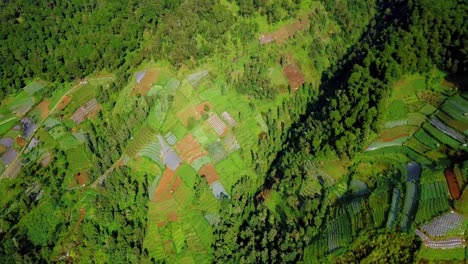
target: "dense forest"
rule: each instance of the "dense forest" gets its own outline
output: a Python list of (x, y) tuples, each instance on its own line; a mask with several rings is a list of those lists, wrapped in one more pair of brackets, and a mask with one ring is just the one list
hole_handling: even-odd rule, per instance
[[(463, 79), (468, 71), (468, 5), (463, 1), (409, 0), (341, 1), (323, 0), (313, 4), (298, 0), (278, 1), (241, 0), (79, 1), (5, 1), (0, 4), (0, 63), (0, 101), (5, 105), (30, 81), (39, 79), (50, 84), (38, 94), (58, 101), (69, 94), (60, 92), (69, 87), (80, 88), (82, 80), (94, 75), (111, 81), (98, 81), (92, 94), (103, 109), (79, 126), (64, 116), (73, 114), (68, 112), (55, 116), (63, 130), (83, 135), (83, 143), (78, 146), (86, 167), (87, 186), (78, 187), (70, 149), (51, 139), (53, 151), (48, 166), (24, 158), (20, 173), (13, 179), (0, 179), (0, 191), (5, 197), (0, 205), (0, 263), (78, 262), (157, 263), (165, 261), (151, 257), (143, 240), (149, 235), (151, 183), (158, 173), (154, 166), (149, 166), (151, 173), (139, 168), (141, 160), (134, 157), (135, 139), (146, 130), (152, 135), (170, 135), (161, 129), (163, 120), (180, 118), (179, 114), (166, 113), (172, 104), (182, 104), (173, 91), (164, 90), (166, 83), (151, 86), (152, 96), (127, 91), (140, 64), (162, 61), (178, 78), (195, 68), (222, 59), (221, 63), (208, 67), (214, 84), (203, 83), (193, 89), (201, 90), (210, 85), (216, 86), (215, 93), (224, 94), (229, 89), (249, 102), (247, 112), (260, 113), (255, 119), (265, 122), (261, 132), (253, 136), (256, 145), (250, 149), (242, 146), (240, 157), (250, 161), (257, 179), (236, 170), (240, 179), (227, 191), (231, 194), (214, 202), (220, 209), (218, 222), (212, 226), (212, 240), (207, 243), (213, 255), (204, 262), (227, 263), (340, 263), (413, 262), (422, 243), (404, 224), (394, 225), (375, 220), (374, 209), (380, 206), (387, 208), (393, 199), (410, 189), (402, 170), (393, 160), (385, 171), (371, 176), (366, 189), (355, 179), (358, 174), (362, 150), (381, 129), (393, 87), (403, 76), (428, 73), (438, 68), (466, 89)], [(307, 4), (312, 5), (302, 18), (313, 22), (285, 44), (260, 45), (258, 40), (267, 26), (289, 24)], [(320, 177), (310, 184), (319, 163), (328, 159), (339, 159), (350, 164), (348, 172), (340, 182), (330, 183)], [(271, 75), (275, 70), (296, 63), (313, 74), (295, 90), (285, 80), (280, 86)], [(191, 130), (209, 117), (212, 105), (205, 104), (199, 121), (190, 117), (180, 130)], [(457, 162), (445, 161), (450, 166), (461, 167), (467, 156), (465, 150), (443, 150)], [(409, 149), (405, 155), (422, 159), (431, 170), (440, 169), (439, 165)], [(333, 227), (338, 229), (340, 247), (325, 243)], [(194, 172), (199, 177), (193, 188), (198, 200), (206, 177)], [(349, 223), (349, 230), (339, 230), (337, 221)], [(421, 224), (441, 212), (418, 218)], [(345, 190), (340, 197), (334, 193), (340, 184)], [(232, 116), (240, 122), (245, 112)], [(445, 208), (453, 207), (453, 202), (443, 201)], [(252, 132), (263, 124), (253, 124)], [(301, 55), (294, 58), (292, 50)], [(23, 156), (32, 157), (24, 150)]]
[[(222, 212), (224, 222), (216, 227), (215, 236), (216, 262), (222, 263), (233, 259), (242, 262), (270, 262), (285, 263), (303, 260), (308, 248), (320, 238), (321, 232), (337, 212), (356, 199), (365, 203), (367, 196), (349, 194), (347, 199), (330, 202), (324, 201), (326, 189), (317, 197), (308, 197), (301, 194), (301, 189), (308, 174), (305, 168), (308, 160), (334, 153), (344, 158), (352, 157), (362, 146), (362, 142), (379, 127), (380, 114), (385, 111), (384, 100), (390, 93), (389, 87), (405, 73), (425, 72), (436, 66), (455, 75), (467, 73), (467, 54), (466, 50), (467, 30), (461, 14), (466, 14), (467, 5), (456, 1), (441, 2), (429, 1), (406, 2), (398, 1), (383, 1), (377, 3), (379, 11), (371, 26), (356, 45), (346, 56), (325, 73), (319, 98), (310, 103), (307, 112), (288, 134), (287, 147), (279, 153), (271, 168), (264, 187), (259, 190), (256, 196), (247, 196), (242, 194), (243, 185), (250, 185), (247, 177), (235, 187), (239, 193)], [(366, 240), (373, 241), (378, 240), (380, 244), (374, 248), (366, 249), (349, 247), (354, 252), (334, 260), (345, 263), (362, 261), (374, 250), (379, 250), (376, 261), (393, 261), (412, 262), (416, 248), (414, 238), (410, 236), (387, 240), (380, 239), (386, 234), (372, 234), (371, 221), (358, 229), (366, 229)], [(286, 204), (278, 208), (281, 218), (274, 217), (263, 201), (265, 196), (274, 191), (286, 199)], [(380, 176), (376, 192), (391, 188), (391, 182)], [(398, 240), (398, 254), (383, 254), (385, 247), (395, 247)], [(355, 230), (354, 237), (362, 237)], [(308, 260), (318, 257), (309, 255)]]

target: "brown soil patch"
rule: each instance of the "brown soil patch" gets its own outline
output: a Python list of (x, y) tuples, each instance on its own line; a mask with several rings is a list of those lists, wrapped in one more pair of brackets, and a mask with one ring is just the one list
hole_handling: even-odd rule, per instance
[(171, 198), (171, 196), (169, 192), (170, 186), (175, 176), (174, 171), (173, 171), (168, 168), (166, 168), (158, 185), (154, 193), (153, 199), (156, 201), (162, 201), (167, 200)]
[(78, 182), (79, 186), (82, 186), (88, 182), (88, 178), (89, 178), (88, 172), (78, 172), (75, 176), (75, 180)]
[(37, 107), (39, 110), (41, 114), (41, 117), (42, 119), (46, 118), (49, 112), (49, 108), (51, 103), (49, 100), (46, 99), (39, 103)]
[(167, 216), (167, 217), (170, 222), (174, 222), (178, 220), (179, 218), (176, 212), (174, 211), (172, 211), (168, 213)]
[(1, 145), (0, 146), (0, 154), (3, 154), (7, 149), (5, 146)]
[(166, 225), (168, 223), (165, 221), (161, 221), (157, 223), (158, 228), (159, 227), (162, 227)]
[(206, 164), (199, 170), (199, 174), (206, 178), (207, 181), (209, 185), (213, 184), (214, 182), (219, 181), (219, 177), (213, 165), (211, 164)]
[(25, 145), (25, 141), (23, 137), (22, 136), (18, 136), (17, 138), (16, 136), (16, 141), (19, 146), (24, 147)]
[(56, 107), (56, 109), (60, 111), (63, 110), (71, 101), (72, 99), (73, 98), (67, 95), (66, 95), (64, 96), (63, 96), (59, 102)]
[(80, 208), (79, 210), (80, 214), (79, 221), (78, 219), (78, 224), (80, 224), (84, 219), (86, 212), (87, 211), (83, 208)]
[[(196, 106), (195, 110), (196, 112), (195, 118), (200, 118), (204, 113), (208, 113), (209, 111), (214, 109), (214, 106), (208, 101), (206, 101)], [(205, 111), (205, 106), (207, 106), (209, 108), (208, 111)]]
[(147, 70), (144, 76), (141, 80), (140, 83), (137, 83), (133, 92), (134, 96), (136, 94), (146, 95), (147, 93), (150, 89), (152, 85), (158, 78), (160, 71), (155, 69), (150, 69), (152, 70)]
[(202, 147), (196, 139), (189, 133), (175, 146), (175, 150), (180, 154), (182, 159), (186, 161), (190, 164), (197, 159), (207, 155), (207, 153)]
[(457, 200), (461, 197), (461, 192), (455, 175), (452, 168), (447, 168), (444, 173), (446, 178), (447, 183), (452, 199)]
[(285, 42), (288, 39), (292, 37), (298, 32), (302, 30), (307, 28), (309, 24), (309, 21), (307, 17), (302, 19), (300, 18), (298, 19), (294, 22), (290, 24), (286, 25), (279, 29), (275, 31), (270, 33), (264, 34), (259, 38), (260, 44), (266, 44), (274, 42), (281, 44)]
[(301, 70), (297, 64), (289, 64), (284, 67), (283, 72), (283, 73), (286, 77), (290, 86), (293, 90), (297, 90), (304, 82), (304, 76)]

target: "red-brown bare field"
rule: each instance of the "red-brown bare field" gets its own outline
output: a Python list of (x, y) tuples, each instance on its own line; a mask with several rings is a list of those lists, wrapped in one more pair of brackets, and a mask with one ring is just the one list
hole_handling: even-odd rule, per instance
[(41, 114), (41, 118), (46, 118), (49, 112), (49, 108), (51, 103), (49, 100), (46, 99), (39, 103), (37, 107), (39, 110)]
[(210, 185), (219, 180), (219, 177), (213, 165), (211, 164), (206, 164), (199, 170), (199, 174), (205, 177), (209, 185)]
[(88, 172), (79, 172), (75, 175), (75, 179), (79, 185), (80, 186), (81, 186), (87, 183), (88, 181)]
[(154, 193), (153, 200), (158, 201), (163, 201), (171, 198), (171, 197), (168, 191), (169, 187), (175, 176), (174, 171), (173, 171), (168, 168), (166, 168), (158, 185)]
[(205, 110), (205, 106), (207, 106), (209, 108), (208, 113), (210, 110), (214, 109), (214, 106), (209, 101), (205, 101), (198, 105), (197, 105), (195, 109), (196, 113), (195, 118), (198, 119), (204, 114), (202, 113), (208, 112), (206, 111)]
[(284, 67), (283, 72), (284, 74), (288, 80), (288, 82), (290, 86), (293, 90), (297, 90), (304, 82), (304, 76), (301, 70), (297, 64), (288, 64)]
[(1, 145), (0, 146), (0, 154), (3, 154), (7, 149), (5, 146)]
[(461, 197), (461, 192), (455, 175), (452, 168), (447, 168), (444, 173), (446, 178), (447, 183), (452, 199), (457, 200)]
[(158, 228), (159, 227), (162, 227), (166, 225), (168, 223), (165, 221), (161, 221), (157, 223)]
[(270, 43), (274, 41), (280, 44), (284, 43), (285, 41), (291, 37), (292, 37), (298, 32), (308, 27), (309, 23), (309, 21), (307, 17), (303, 19), (299, 18), (294, 22), (290, 24), (286, 25), (279, 29), (273, 32), (266, 34), (264, 34), (259, 38), (260, 44), (266, 44)]
[(18, 136), (17, 138), (16, 136), (16, 141), (19, 146), (23, 147), (25, 146), (25, 142), (23, 137), (22, 136)]
[(67, 95), (66, 95), (64, 96), (63, 96), (57, 105), (56, 109), (60, 111), (63, 110), (71, 101), (72, 99), (73, 98)]
[(158, 78), (160, 72), (156, 69), (149, 69), (151, 70), (147, 70), (144, 76), (139, 83), (136, 84), (133, 94), (137, 94), (146, 95), (147, 93), (150, 89), (152, 85)]
[(178, 220), (179, 218), (176, 212), (177, 211), (169, 211), (171, 212), (167, 213), (167, 217), (170, 222), (174, 222)]
[(207, 153), (202, 147), (196, 139), (189, 133), (175, 146), (175, 150), (180, 154), (182, 159), (186, 161), (190, 164), (194, 161), (199, 158), (207, 155)]

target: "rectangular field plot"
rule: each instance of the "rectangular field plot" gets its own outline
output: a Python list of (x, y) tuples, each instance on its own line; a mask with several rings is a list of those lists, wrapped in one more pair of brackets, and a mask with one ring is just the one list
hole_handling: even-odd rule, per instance
[(207, 155), (207, 153), (193, 136), (189, 133), (179, 142), (175, 148), (176, 151), (180, 154), (182, 159), (186, 161), (190, 164), (194, 162), (196, 160), (202, 157)]
[(70, 170), (72, 173), (76, 173), (86, 169), (90, 167), (90, 162), (84, 149), (80, 147), (78, 148), (74, 148), (67, 151), (66, 152), (67, 159), (69, 162)]
[(72, 135), (73, 134), (67, 133), (62, 137), (61, 137), (57, 140), (58, 144), (58, 145), (61, 149), (66, 150), (77, 147), (78, 146), (82, 144)]
[(438, 111), (436, 114), (437, 118), (438, 118), (442, 121), (449, 126), (466, 135), (468, 135), (468, 122), (461, 122), (450, 117), (449, 115), (442, 111)]
[(69, 95), (73, 98), (68, 106), (66, 111), (74, 111), (80, 107), (81, 106), (85, 104), (96, 96), (95, 91), (96, 93), (96, 89), (91, 85), (87, 84), (82, 86), (78, 89)]
[(444, 133), (429, 123), (425, 123), (422, 128), (427, 132), (433, 137), (445, 145), (454, 149), (459, 149), (457, 148), (461, 147), (461, 143), (449, 136)]
[(189, 187), (189, 188), (193, 188), (195, 186), (196, 178), (198, 177), (197, 173), (192, 167), (185, 163), (182, 163), (176, 172), (177, 175), (181, 178), (185, 185)]
[(154, 129), (147, 125), (144, 125), (137, 133), (130, 142), (127, 147), (126, 152), (130, 157), (132, 157), (136, 155), (140, 149), (142, 149), (147, 143), (152, 141), (156, 138), (155, 131)]
[(32, 82), (23, 88), (23, 89), (27, 94), (31, 96), (43, 89), (45, 86), (45, 85), (39, 82)]
[(35, 102), (31, 96), (29, 95), (24, 91), (22, 92), (21, 92), (12, 99), (7, 105), (9, 110), (15, 115), (19, 117), (26, 115), (26, 114), (32, 107), (35, 103)]
[(427, 234), (432, 237), (443, 237), (449, 235), (460, 235), (464, 233), (463, 221), (465, 221), (464, 217), (454, 212), (448, 212), (436, 218), (429, 223), (421, 226), (421, 229)]

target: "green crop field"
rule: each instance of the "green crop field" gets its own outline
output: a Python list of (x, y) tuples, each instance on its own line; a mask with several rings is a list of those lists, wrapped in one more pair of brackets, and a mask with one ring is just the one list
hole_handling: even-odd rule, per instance
[(66, 151), (67, 159), (69, 162), (70, 170), (72, 173), (76, 173), (86, 169), (90, 167), (91, 165), (87, 157), (87, 153), (85, 152), (83, 148), (77, 147), (79, 148), (76, 148), (70, 149)]

